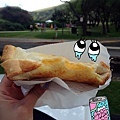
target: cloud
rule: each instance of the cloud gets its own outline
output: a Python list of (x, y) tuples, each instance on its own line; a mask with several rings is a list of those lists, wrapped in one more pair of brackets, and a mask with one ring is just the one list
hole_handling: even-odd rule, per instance
[(52, 6), (55, 6), (63, 3), (60, 2), (60, 0), (2, 0), (4, 1), (0, 2), (0, 7), (4, 7), (5, 5), (12, 6), (18, 6), (22, 8), (23, 9), (30, 11), (32, 11), (45, 8)]

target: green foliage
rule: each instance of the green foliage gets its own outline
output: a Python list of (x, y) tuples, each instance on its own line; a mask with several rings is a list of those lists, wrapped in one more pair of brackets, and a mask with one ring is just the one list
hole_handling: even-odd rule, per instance
[(39, 20), (41, 22), (45, 21), (49, 19), (51, 19), (52, 15), (55, 11), (55, 9), (58, 10), (62, 10), (66, 8), (66, 4), (62, 4), (64, 5), (60, 5), (52, 7), (45, 9), (35, 11), (30, 13), (30, 14), (33, 16), (34, 20)]
[[(29, 25), (33, 23), (33, 19), (31, 15), (26, 11), (21, 9), (22, 8), (16, 7), (11, 7), (7, 6), (7, 7), (2, 8), (2, 10), (0, 10), (1, 18), (2, 19), (12, 22), (12, 23), (18, 23), (22, 25), (23, 27), (27, 29), (28, 27), (29, 29)], [(19, 26), (20, 29), (20, 25), (18, 25), (17, 26)], [(13, 29), (13, 25), (11, 28)], [(15, 24), (15, 26), (17, 25)]]
[(61, 24), (68, 22), (66, 21), (67, 19), (67, 15), (66, 11), (59, 10), (55, 10), (55, 13), (53, 14), (51, 19), (54, 21), (59, 21), (57, 22), (63, 23)]
[(16, 29), (19, 30), (25, 30), (24, 26), (18, 23), (14, 23), (13, 26), (15, 29), (16, 31)]
[(24, 26), (20, 25), (22, 24), (17, 23), (13, 23), (9, 21), (1, 19), (0, 20), (0, 31), (12, 31), (25, 30)]
[(58, 28), (62, 28), (62, 23), (58, 21), (53, 22), (55, 23)]
[[(82, 11), (81, 8), (82, 0), (73, 0), (72, 2), (71, 0), (71, 5), (72, 3), (73, 7), (77, 13), (78, 14), (80, 15)], [(71, 10), (71, 9), (69, 5), (68, 5), (70, 12)]]

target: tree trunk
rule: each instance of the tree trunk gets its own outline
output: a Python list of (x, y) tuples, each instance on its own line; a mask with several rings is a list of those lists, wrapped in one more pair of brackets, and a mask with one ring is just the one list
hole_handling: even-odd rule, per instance
[(62, 37), (64, 33), (64, 23), (62, 23)]
[(87, 34), (87, 14), (84, 14), (83, 24), (82, 24), (83, 36), (86, 36)]
[(108, 23), (108, 18), (106, 21), (106, 30), (109, 34), (110, 32), (109, 26)]
[(118, 32), (120, 28), (120, 26), (118, 22), (115, 22), (115, 26), (116, 32)]
[(106, 30), (105, 21), (102, 21), (102, 33), (105, 35), (106, 34)]

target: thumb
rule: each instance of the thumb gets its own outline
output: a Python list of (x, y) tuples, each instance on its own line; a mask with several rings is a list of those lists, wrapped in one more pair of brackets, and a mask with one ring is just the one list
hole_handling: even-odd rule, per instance
[(25, 100), (25, 104), (28, 108), (29, 105), (29, 109), (31, 106), (33, 108), (35, 105), (37, 101), (43, 94), (43, 93), (47, 90), (43, 88), (38, 84), (39, 85), (35, 85), (30, 91), (24, 99)]

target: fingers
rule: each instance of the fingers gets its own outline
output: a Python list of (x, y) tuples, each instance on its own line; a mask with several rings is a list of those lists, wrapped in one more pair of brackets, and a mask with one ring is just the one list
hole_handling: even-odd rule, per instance
[(28, 94), (24, 99), (26, 102), (26, 106), (29, 106), (30, 107), (31, 105), (32, 109), (35, 105), (37, 101), (43, 94), (46, 90), (48, 86), (49, 85), (46, 85), (42, 87), (39, 85), (35, 85), (35, 86)]
[(9, 80), (6, 76), (6, 75), (2, 78), (1, 83), (1, 85), (5, 87), (11, 87), (13, 83), (13, 81)]
[(38, 99), (45, 91), (45, 89), (42, 89), (40, 85), (36, 85), (30, 92), (31, 93), (29, 93), (31, 98), (31, 96), (35, 97), (35, 99)]

